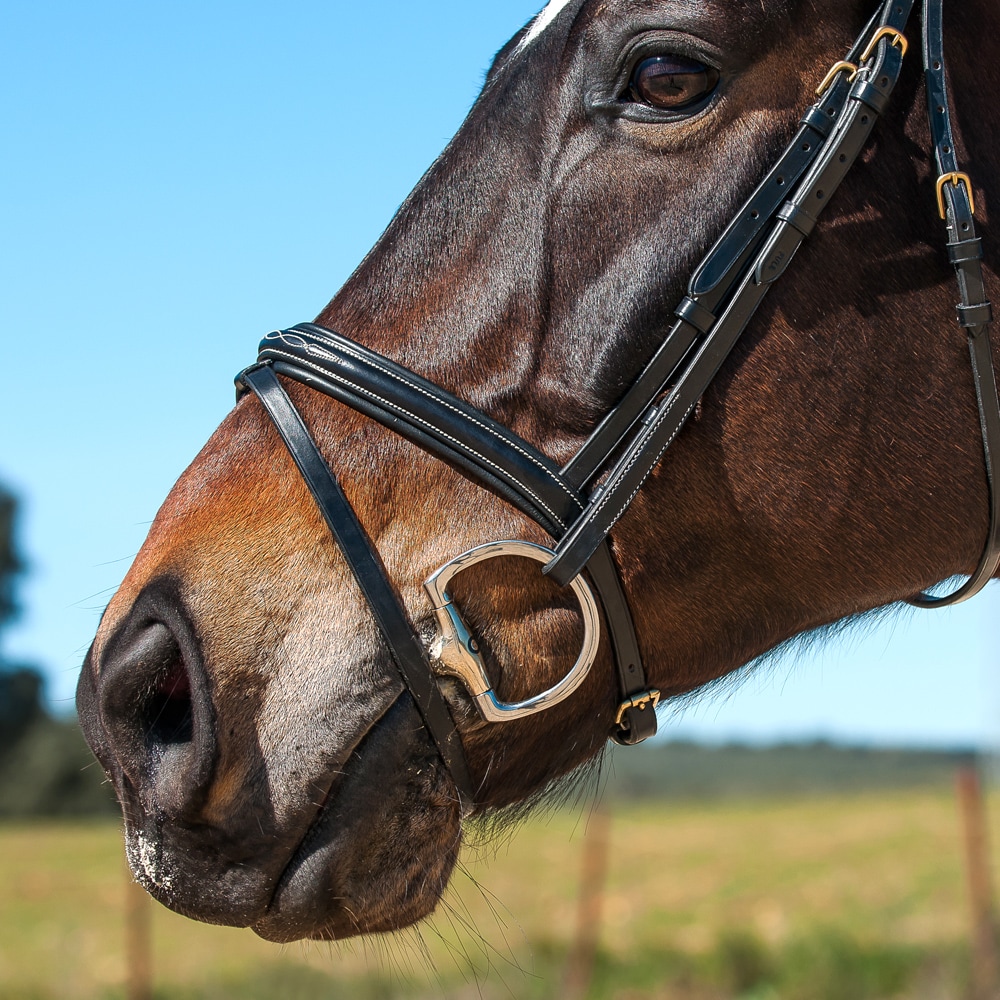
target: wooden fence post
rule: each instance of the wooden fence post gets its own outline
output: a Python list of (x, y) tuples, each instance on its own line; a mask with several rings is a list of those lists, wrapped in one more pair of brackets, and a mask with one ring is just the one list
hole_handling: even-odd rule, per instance
[(998, 1000), (1000, 996), (1000, 963), (998, 959), (997, 932), (990, 861), (987, 814), (979, 770), (974, 762), (959, 769), (957, 777), (957, 788), (964, 835), (965, 857), (972, 921), (972, 969), (973, 997), (977, 1000)]
[(143, 888), (134, 881), (126, 865), (125, 909), (126, 1000), (152, 1000), (151, 941), (151, 921), (152, 901)]
[(583, 846), (581, 879), (578, 906), (576, 936), (568, 957), (561, 996), (567, 1000), (584, 1000), (591, 985), (599, 940), (605, 886), (607, 875), (610, 840), (611, 815), (607, 806), (601, 802), (595, 806), (589, 820)]

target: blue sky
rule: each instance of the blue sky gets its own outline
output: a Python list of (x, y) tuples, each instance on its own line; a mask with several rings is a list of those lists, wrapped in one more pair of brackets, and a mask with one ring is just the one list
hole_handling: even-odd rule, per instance
[[(232, 404), (231, 376), (251, 360), (262, 331), (313, 317), (353, 269), (466, 114), (495, 50), (539, 7), (539, 0), (385, 2), (373, 6), (339, 2), (145, 4), (36, 2), (7, 6), (0, 44), (0, 108), (7, 137), (0, 165), (0, 302), (6, 378), (0, 397), (0, 478), (24, 498), (21, 545), (32, 569), (21, 590), (26, 612), (6, 641), (6, 654), (44, 667), (56, 706), (69, 705), (78, 668), (101, 611), (172, 483)], [(990, 592), (956, 611), (899, 615), (867, 633), (781, 662), (736, 690), (704, 700), (669, 723), (668, 731), (708, 739), (826, 737), (883, 742), (992, 743), (1000, 730), (996, 627), (1000, 597)]]

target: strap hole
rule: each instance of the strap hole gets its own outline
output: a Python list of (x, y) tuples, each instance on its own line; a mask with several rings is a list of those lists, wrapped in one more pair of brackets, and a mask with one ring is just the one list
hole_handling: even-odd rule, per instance
[(755, 220), (759, 218), (760, 217), (760, 213), (756, 210), (752, 210), (750, 214), (750, 217)]
[(843, 163), (846, 162), (847, 158), (846, 154), (842, 153), (841, 153), (839, 157), (839, 162)]
[(933, 63), (933, 68), (935, 71), (939, 71), (941, 69), (942, 65), (940, 61), (936, 59)]
[(963, 222), (961, 226), (961, 228), (963, 232), (967, 232), (969, 230), (970, 226), (968, 222)]
[(940, 114), (944, 114), (945, 112), (945, 107), (941, 105), (939, 105), (936, 110)]
[(942, 149), (945, 154), (949, 154), (952, 152), (952, 148), (950, 145), (946, 145), (942, 147)]
[(888, 85), (889, 81), (888, 77), (883, 76), (880, 81), (880, 86), (885, 87)]
[(864, 125), (868, 124), (868, 123), (870, 119), (868, 115), (866, 114), (861, 117), (861, 123)]
[(816, 197), (821, 200), (824, 198), (825, 192), (821, 189), (816, 191)]
[(812, 147), (810, 143), (806, 142), (807, 143), (803, 143), (802, 147), (803, 151), (807, 151), (806, 152), (810, 151)]
[(776, 184), (779, 186), (783, 186), (785, 183), (785, 178), (782, 176), (778, 176), (776, 179)]
[(827, 113), (831, 118), (836, 116), (836, 109), (831, 107), (832, 108), (829, 108)]

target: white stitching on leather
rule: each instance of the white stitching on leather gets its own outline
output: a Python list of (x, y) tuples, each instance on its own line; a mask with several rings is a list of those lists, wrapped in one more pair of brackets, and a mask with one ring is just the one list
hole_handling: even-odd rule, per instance
[[(498, 440), (511, 447), (528, 460), (541, 471), (556, 485), (582, 510), (582, 505), (572, 491), (541, 462), (515, 442), (508, 439), (486, 424), (469, 415), (413, 382), (387, 368), (365, 354), (354, 350), (349, 345), (342, 345), (318, 335), (311, 335), (332, 345), (336, 351), (343, 351), (372, 366), (437, 403), (443, 406), (482, 429)], [(308, 351), (311, 345), (307, 343), (305, 347)]]
[[(404, 415), (416, 423), (422, 425), (450, 441), (460, 449), (472, 454), (484, 464), (499, 472), (505, 478), (510, 476), (502, 467), (491, 461), (467, 444), (449, 435), (438, 427), (412, 413), (400, 405), (348, 380), (337, 373), (315, 364), (311, 364), (300, 356), (284, 352), (275, 348), (268, 348), (268, 353), (278, 355), (298, 366), (307, 365), (320, 376), (332, 378), (359, 394), (367, 396), (388, 408)], [(557, 526), (564, 530), (566, 526), (562, 519), (533, 491), (518, 481), (518, 485), (533, 498), (540, 508), (547, 512)]]
[(319, 334), (310, 333), (306, 335), (298, 331), (283, 331), (277, 330), (268, 334), (265, 339), (279, 338), (287, 341), (288, 335), (292, 333), (301, 339), (301, 343), (307, 352), (315, 347), (307, 338), (312, 338), (330, 345), (332, 349), (332, 359), (337, 361), (336, 352), (342, 351), (360, 361), (373, 367), (448, 409), (484, 430), (496, 439), (513, 448), (539, 469), (555, 484), (566, 493), (579, 509), (584, 510), (583, 506), (573, 492), (541, 462), (520, 446), (501, 435), (493, 428), (472, 417), (413, 382), (383, 366), (371, 357), (344, 344), (340, 344)]
[[(625, 511), (629, 507), (684, 425), (688, 417), (697, 404), (696, 400), (687, 410), (673, 433), (660, 450), (650, 467), (621, 508), (605, 529), (602, 537), (606, 537)], [(591, 524), (597, 517), (616, 492), (614, 486), (609, 486), (592, 513), (587, 519)], [(678, 400), (667, 405), (651, 427), (647, 437), (652, 437), (668, 416)], [(642, 453), (642, 449), (638, 448), (627, 465), (618, 476), (618, 482), (623, 481), (634, 466)]]

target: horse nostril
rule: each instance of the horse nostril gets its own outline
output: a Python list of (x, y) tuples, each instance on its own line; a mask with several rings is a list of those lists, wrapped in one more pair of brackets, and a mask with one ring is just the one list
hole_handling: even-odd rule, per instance
[(125, 622), (107, 646), (98, 680), (100, 721), (105, 732), (107, 748), (121, 772), (147, 808), (175, 816), (196, 811), (210, 777), (215, 755), (212, 708), (197, 641), (176, 599), (168, 599), (160, 592), (142, 595)]
[(150, 744), (166, 747), (170, 745), (189, 743), (194, 739), (194, 715), (192, 703), (190, 678), (182, 660), (177, 659), (158, 680), (154, 689), (143, 710), (143, 726)]

